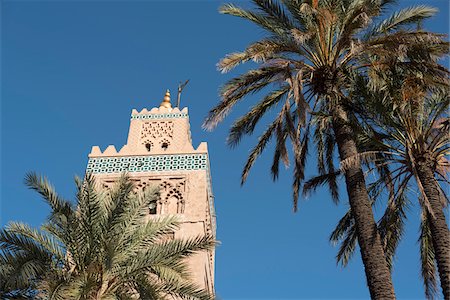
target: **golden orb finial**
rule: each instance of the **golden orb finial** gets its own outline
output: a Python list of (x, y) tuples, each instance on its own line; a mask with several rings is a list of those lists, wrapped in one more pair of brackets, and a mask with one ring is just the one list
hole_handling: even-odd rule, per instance
[(167, 90), (163, 99), (163, 100), (160, 105), (160, 109), (162, 107), (168, 108), (172, 108), (172, 106), (170, 100), (170, 92), (167, 88)]

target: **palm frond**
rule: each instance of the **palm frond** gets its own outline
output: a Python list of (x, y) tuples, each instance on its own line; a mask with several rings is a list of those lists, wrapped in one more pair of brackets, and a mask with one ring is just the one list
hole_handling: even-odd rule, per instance
[(402, 26), (414, 24), (418, 24), (424, 20), (431, 17), (437, 13), (437, 9), (432, 7), (423, 5), (409, 7), (395, 12), (390, 16), (374, 26), (370, 31), (370, 36), (374, 36), (380, 34), (385, 34), (391, 31), (397, 30)]
[(303, 188), (303, 195), (306, 196), (310, 195), (311, 192), (316, 191), (317, 188), (323, 185), (327, 184), (331, 181), (335, 181), (338, 176), (342, 175), (342, 174), (340, 170), (334, 172), (316, 176), (309, 179), (304, 183)]
[(240, 17), (246, 19), (267, 30), (268, 31), (277, 35), (282, 35), (285, 33), (285, 29), (284, 25), (277, 20), (273, 18), (267, 18), (266, 14), (257, 13), (252, 11), (241, 8), (232, 4), (225, 4), (219, 8), (219, 12), (223, 14), (234, 15), (232, 16)]
[(34, 172), (26, 173), (25, 180), (25, 184), (31, 189), (37, 191), (50, 206), (52, 209), (53, 215), (61, 214), (66, 217), (73, 214), (73, 209), (72, 205), (69, 201), (65, 200), (58, 195), (55, 191), (52, 185), (48, 182), (47, 178), (38, 175)]
[(264, 115), (269, 109), (276, 105), (285, 98), (289, 90), (289, 86), (284, 86), (278, 90), (273, 91), (268, 94), (263, 100), (253, 107), (251, 109), (247, 114), (237, 120), (230, 129), (230, 133), (227, 139), (227, 144), (233, 147), (238, 145), (244, 135), (252, 134), (258, 122)]
[(203, 128), (207, 130), (212, 130), (229, 113), (234, 105), (245, 96), (250, 93), (254, 93), (260, 90), (269, 84), (277, 80), (277, 77), (284, 73), (286, 69), (285, 66), (274, 66), (270, 67), (265, 67), (255, 70), (251, 70), (244, 74), (227, 82), (221, 89), (220, 93), (222, 98), (222, 100), (216, 107), (211, 110), (203, 124)]
[(340, 240), (342, 240), (347, 231), (353, 226), (354, 222), (351, 212), (350, 208), (346, 213), (339, 221), (334, 230), (330, 236), (329, 240), (333, 245), (337, 245), (338, 244)]
[(9, 222), (5, 228), (8, 233), (23, 237), (24, 238), (29, 239), (47, 251), (51, 255), (56, 259), (63, 261), (64, 259), (64, 250), (61, 246), (57, 240), (50, 235), (46, 235), (31, 227), (26, 224), (17, 222)]
[(271, 124), (259, 138), (259, 140), (257, 144), (251, 151), (249, 155), (246, 163), (243, 169), (241, 177), (241, 185), (245, 182), (248, 176), (250, 171), (254, 164), (256, 160), (262, 153), (266, 147), (275, 132), (277, 126), (280, 121), (279, 117), (276, 121)]
[(404, 191), (405, 187), (403, 187), (401, 192), (397, 193), (396, 198), (389, 201), (388, 205), (384, 214), (379, 222), (378, 227), (382, 241), (384, 249), (385, 255), (389, 268), (392, 269), (393, 265), (393, 259), (399, 243), (403, 235), (404, 229), (404, 222), (406, 219), (406, 210), (408, 206), (408, 201), (403, 191)]
[(344, 236), (342, 241), (337, 255), (336, 256), (336, 261), (342, 265), (343, 267), (347, 266), (353, 254), (357, 244), (357, 238), (356, 225), (352, 224), (345, 232)]
[(276, 20), (278, 24), (279, 23), (285, 28), (289, 28), (294, 27), (294, 26), (293, 22), (289, 16), (285, 11), (282, 5), (276, 1), (270, 0), (253, 0), (253, 1), (262, 12), (266, 13), (269, 18)]
[(277, 55), (283, 52), (300, 52), (300, 50), (295, 48), (291, 43), (278, 39), (272, 38), (255, 42), (247, 47), (243, 52), (237, 52), (231, 53), (227, 55), (222, 59), (221, 59), (217, 65), (218, 70), (222, 72), (222, 73), (226, 73), (243, 63), (250, 61), (253, 61), (257, 63), (264, 63), (273, 58)]
[(309, 140), (309, 126), (305, 132), (299, 146), (297, 151), (294, 150), (295, 155), (295, 159), (293, 185), (293, 211), (296, 212), (298, 208), (298, 200), (301, 187), (301, 183), (303, 182), (305, 176), (305, 172), (306, 160), (308, 154)]

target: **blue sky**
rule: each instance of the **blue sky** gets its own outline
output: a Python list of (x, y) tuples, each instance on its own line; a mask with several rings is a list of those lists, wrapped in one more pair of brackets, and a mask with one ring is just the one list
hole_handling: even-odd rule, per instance
[[(82, 175), (87, 163), (87, 155), (94, 144), (104, 149), (111, 143), (119, 149), (126, 141), (131, 110), (158, 106), (167, 87), (175, 94), (178, 82), (190, 79), (182, 98), (182, 106), (189, 106), (192, 135), (195, 146), (202, 141), (208, 141), (217, 214), (218, 238), (222, 243), (216, 254), (216, 291), (224, 299), (363, 299), (369, 297), (359, 251), (346, 269), (335, 264), (336, 249), (328, 241), (328, 236), (347, 207), (345, 199), (336, 207), (324, 189), (301, 201), (298, 214), (292, 213), (290, 169), (282, 173), (277, 183), (272, 183), (269, 174), (271, 161), (270, 150), (257, 162), (245, 186), (240, 188), (240, 173), (249, 150), (258, 137), (247, 138), (237, 149), (229, 149), (225, 144), (225, 138), (232, 121), (257, 101), (257, 97), (248, 98), (212, 133), (203, 131), (200, 126), (209, 109), (218, 102), (218, 87), (245, 68), (224, 76), (217, 71), (215, 65), (225, 54), (242, 49), (249, 43), (263, 37), (264, 33), (249, 23), (217, 13), (221, 1), (10, 1), (1, 1), (1, 225), (13, 220), (21, 220), (37, 227), (45, 218), (49, 210), (37, 195), (22, 185), (25, 173), (32, 170), (46, 175), (62, 195), (74, 199), (73, 175)], [(393, 275), (394, 286), (399, 299), (423, 299), (417, 240), (419, 213), (416, 206), (411, 206), (406, 233), (397, 255)], [(440, 13), (425, 25), (432, 30), (448, 34), (449, 18), (449, 5), (447, 0), (421, 1), (399, 1), (401, 7), (421, 3), (439, 7)], [(307, 174), (316, 174), (311, 165)], [(341, 182), (341, 196), (346, 194)], [(245, 6), (245, 1), (234, 1)]]

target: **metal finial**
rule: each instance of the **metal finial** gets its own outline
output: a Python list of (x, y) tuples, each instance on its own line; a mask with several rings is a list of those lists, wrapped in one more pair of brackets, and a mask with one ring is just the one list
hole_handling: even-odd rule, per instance
[(167, 88), (167, 90), (163, 99), (163, 100), (160, 105), (160, 109), (162, 107), (168, 108), (172, 108), (172, 106), (170, 100), (171, 100), (170, 97), (170, 92)]

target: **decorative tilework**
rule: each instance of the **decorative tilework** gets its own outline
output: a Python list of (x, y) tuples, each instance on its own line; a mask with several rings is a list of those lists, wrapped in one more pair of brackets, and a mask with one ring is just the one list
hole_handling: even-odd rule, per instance
[(141, 156), (113, 157), (93, 158), (89, 158), (87, 169), (87, 172), (92, 172), (93, 174), (106, 173), (137, 172), (160, 172), (169, 171), (192, 170), (208, 170), (208, 163), (207, 154), (188, 154), (184, 155), (163, 155)]
[(186, 113), (169, 113), (167, 114), (135, 114), (131, 116), (131, 119), (156, 119), (175, 118), (188, 118), (188, 114)]

